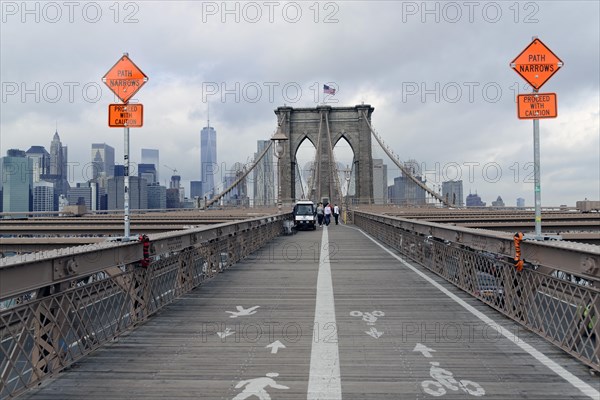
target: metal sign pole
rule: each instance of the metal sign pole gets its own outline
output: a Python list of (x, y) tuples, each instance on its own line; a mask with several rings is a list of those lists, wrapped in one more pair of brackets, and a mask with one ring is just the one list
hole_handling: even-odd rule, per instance
[(129, 107), (129, 101), (134, 94), (147, 82), (148, 78), (129, 58), (128, 53), (124, 52), (122, 57), (115, 64), (102, 78), (103, 81), (123, 103), (122, 105), (118, 104), (113, 104), (109, 105), (109, 127), (124, 127), (124, 236), (123, 240), (130, 240), (130, 227), (129, 188), (130, 190), (129, 173), (130, 166), (129, 157), (129, 149), (130, 145), (129, 132), (129, 127), (141, 127), (143, 123), (143, 106), (137, 103), (135, 107)]
[(129, 216), (130, 212), (129, 207), (129, 166), (130, 168), (129, 159), (129, 147), (130, 143), (129, 136), (129, 127), (125, 127), (124, 130), (124, 239), (125, 241), (129, 240), (130, 232), (130, 220)]
[[(561, 240), (559, 235), (550, 235), (542, 236), (541, 217), (541, 188), (539, 118), (556, 118), (556, 95), (552, 93), (546, 93), (541, 99), (538, 94), (540, 87), (558, 71), (563, 65), (562, 61), (545, 45), (534, 35), (532, 41), (509, 65), (533, 87), (530, 108), (521, 109), (521, 95), (517, 96), (518, 115), (519, 119), (533, 119), (534, 159), (534, 190), (535, 212), (535, 236), (530, 239), (541, 240), (554, 239)], [(544, 103), (547, 99), (548, 106)], [(554, 104), (550, 103), (553, 99)]]
[[(533, 119), (534, 159), (534, 185), (535, 207), (535, 234), (538, 238), (542, 236), (541, 227), (541, 190), (540, 167), (540, 149), (539, 126), (539, 119)], [(534, 89), (533, 92), (535, 94), (539, 91)]]

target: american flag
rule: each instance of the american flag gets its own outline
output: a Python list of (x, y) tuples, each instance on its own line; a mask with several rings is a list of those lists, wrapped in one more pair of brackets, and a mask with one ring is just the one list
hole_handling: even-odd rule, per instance
[(323, 93), (333, 95), (335, 95), (336, 91), (336, 89), (332, 88), (331, 87), (327, 85), (323, 85)]

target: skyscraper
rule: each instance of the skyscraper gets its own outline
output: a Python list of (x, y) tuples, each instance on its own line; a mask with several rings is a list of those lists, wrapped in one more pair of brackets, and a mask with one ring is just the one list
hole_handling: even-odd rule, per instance
[(387, 165), (383, 163), (383, 159), (373, 159), (373, 188), (374, 204), (382, 205), (387, 203), (388, 188), (387, 181)]
[(13, 149), (9, 149), (6, 156), (2, 158), (2, 174), (1, 178), (3, 183), (3, 212), (27, 212), (32, 210), (32, 189), (33, 163), (32, 159), (26, 157), (25, 151)]
[(156, 171), (155, 182), (160, 182), (159, 171), (159, 149), (147, 149), (141, 148), (141, 164), (154, 164), (155, 170)]
[(115, 161), (115, 151), (113, 147), (108, 145), (105, 143), (93, 143), (91, 150), (91, 157), (93, 169), (92, 176), (87, 178), (97, 180), (100, 176), (106, 179), (113, 176)]
[(155, 164), (150, 164), (142, 163), (138, 165), (138, 177), (146, 179), (147, 183), (149, 184), (158, 183), (157, 175), (158, 175)]
[(460, 207), (464, 206), (463, 189), (463, 184), (462, 180), (455, 181), (452, 180), (448, 181), (442, 182), (442, 196), (449, 204)]
[[(130, 209), (148, 209), (147, 183), (145, 179), (132, 176), (128, 178), (130, 182), (129, 191), (129, 203)], [(124, 176), (116, 176), (109, 179), (107, 187), (107, 208), (110, 210), (120, 210), (124, 208)]]
[(492, 201), (492, 207), (505, 207), (505, 204), (501, 197), (502, 196), (498, 196), (496, 200), (497, 201)]
[(196, 197), (203, 198), (202, 181), (191, 181), (190, 184), (190, 198), (193, 199)]
[(56, 196), (63, 195), (67, 195), (69, 187), (68, 178), (68, 170), (67, 166), (68, 160), (68, 150), (67, 146), (62, 146), (58, 132), (56, 131), (51, 142), (50, 149), (50, 159), (49, 174), (41, 179), (54, 183), (54, 193)]
[[(274, 152), (272, 147), (254, 169), (254, 180), (253, 184), (254, 198), (254, 206), (263, 206), (272, 205), (275, 203), (274, 192), (274, 175), (273, 160)], [(271, 142), (270, 140), (257, 140), (257, 156), (259, 156)]]
[(49, 174), (50, 160), (50, 155), (43, 146), (31, 146), (29, 150), (25, 153), (28, 158), (32, 159), (33, 165), (33, 182), (35, 183), (39, 182), (44, 179), (41, 177)]
[(202, 129), (201, 134), (201, 180), (203, 183), (203, 190), (205, 194), (209, 199), (215, 196), (215, 175), (218, 171), (216, 141), (216, 132), (214, 128), (210, 126), (209, 120), (207, 126)]
[(166, 195), (166, 187), (161, 186), (157, 183), (152, 184), (148, 184), (147, 187), (148, 205), (148, 209), (163, 209), (167, 208), (166, 201), (167, 196)]
[(59, 136), (57, 131), (56, 131), (51, 142), (50, 149), (50, 169), (49, 174), (56, 176), (63, 176), (63, 157), (62, 144)]
[[(424, 189), (419, 186), (413, 181), (411, 179), (404, 176), (400, 176), (395, 178), (394, 179), (394, 184), (388, 190), (389, 195), (391, 196), (390, 201), (391, 203), (405, 206), (424, 205), (426, 204), (426, 193)], [(420, 182), (425, 183), (421, 176), (415, 176)]]
[(486, 203), (482, 201), (480, 196), (477, 193), (473, 194), (471, 193), (467, 196), (466, 201), (466, 206), (469, 207), (485, 207)]
[(54, 186), (51, 182), (41, 181), (35, 182), (34, 180), (33, 187), (33, 211), (55, 211), (54, 203)]

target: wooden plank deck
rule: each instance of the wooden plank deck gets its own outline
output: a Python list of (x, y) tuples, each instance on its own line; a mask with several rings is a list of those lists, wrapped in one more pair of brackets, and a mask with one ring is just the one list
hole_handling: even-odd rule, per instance
[[(315, 311), (323, 229), (278, 238), (251, 258), (234, 266), (210, 282), (165, 308), (141, 327), (96, 352), (50, 381), (21, 397), (29, 399), (269, 399), (293, 399), (322, 398), (317, 394), (308, 395), (312, 345), (318, 340), (328, 343), (337, 336), (341, 393), (343, 399), (424, 399), (429, 398), (458, 399), (480, 397), (487, 399), (590, 399), (584, 393), (488, 325), (427, 280), (403, 264), (353, 227), (331, 225), (327, 228), (329, 257), (335, 312), (334, 320), (320, 320), (315, 328)], [(422, 272), (449, 292), (538, 350), (596, 390), (600, 389), (600, 379), (589, 375), (586, 367), (480, 302), (428, 272)], [(431, 377), (432, 367), (454, 374), (442, 384)], [(323, 354), (312, 365), (329, 365), (331, 354)], [(316, 328), (320, 337), (312, 337)], [(286, 347), (278, 347), (277, 340)], [(459, 384), (463, 380), (465, 391)]]

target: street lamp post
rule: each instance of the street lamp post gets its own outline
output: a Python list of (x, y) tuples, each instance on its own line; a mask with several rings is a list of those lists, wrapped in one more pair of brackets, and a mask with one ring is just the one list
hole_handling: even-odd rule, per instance
[(284, 151), (283, 142), (289, 140), (282, 131), (281, 126), (279, 124), (277, 131), (271, 139), (275, 145), (275, 155), (277, 158), (277, 172), (278, 190), (277, 201), (278, 211), (280, 214), (282, 210), (281, 187), (281, 181), (280, 160), (283, 155)]

